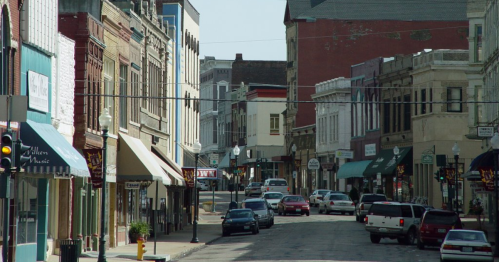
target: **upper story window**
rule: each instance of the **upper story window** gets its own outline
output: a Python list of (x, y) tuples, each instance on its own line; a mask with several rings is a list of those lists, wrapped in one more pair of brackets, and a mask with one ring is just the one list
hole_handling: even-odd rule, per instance
[(119, 118), (119, 124), (120, 128), (123, 128), (127, 129), (127, 118), (128, 118), (127, 114), (128, 108), (127, 99), (127, 85), (128, 67), (125, 65), (120, 65), (119, 86), (120, 84), (119, 91), (120, 95), (119, 100), (119, 104), (120, 108), (119, 109), (120, 113)]
[(483, 61), (482, 50), (482, 25), (475, 25), (474, 47), (475, 54), (474, 57), (474, 62), (479, 62)]
[(447, 112), (462, 112), (462, 88), (460, 87), (448, 87), (447, 90), (447, 102), (451, 102), (447, 104)]
[[(115, 91), (114, 80), (113, 75), (114, 77), (115, 66), (114, 61), (110, 60), (111, 59), (104, 58), (104, 96), (105, 94), (104, 103), (104, 107), (109, 109), (109, 113), (113, 119), (117, 119), (115, 117), (115, 97), (114, 99)], [(116, 134), (113, 123), (111, 124), (108, 131), (112, 134)]]
[(279, 134), (279, 114), (270, 114), (270, 134)]

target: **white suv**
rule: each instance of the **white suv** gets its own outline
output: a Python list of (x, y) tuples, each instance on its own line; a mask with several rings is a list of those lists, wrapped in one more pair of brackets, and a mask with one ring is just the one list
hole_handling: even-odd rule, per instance
[(268, 178), (270, 179), (266, 179), (261, 189), (262, 194), (266, 192), (280, 192), (284, 194), (284, 195), (288, 195), (289, 193), (289, 188), (288, 184), (286, 180), (281, 178)]
[(409, 203), (389, 202), (374, 202), (369, 209), (366, 217), (365, 218), (365, 228), (370, 234), (370, 238), (372, 243), (378, 244), (382, 238), (397, 239), (399, 243), (407, 244), (411, 245), (415, 242), (417, 234), (417, 230), (425, 210), (424, 206)]

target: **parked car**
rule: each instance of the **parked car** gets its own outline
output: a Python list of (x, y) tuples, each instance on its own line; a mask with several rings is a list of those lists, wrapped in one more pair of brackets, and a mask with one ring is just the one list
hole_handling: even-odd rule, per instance
[(418, 232), (417, 245), (419, 249), (424, 249), (425, 245), (438, 246), (442, 244), (445, 237), (448, 231), (452, 229), (462, 229), (463, 227), (460, 219), (457, 213), (452, 211), (436, 209), (432, 209), (425, 212), (419, 226)]
[(266, 192), (262, 194), (262, 198), (267, 200), (267, 201), (271, 206), (274, 211), (277, 212), (277, 206), (279, 202), (283, 197), (284, 195), (280, 192)]
[(306, 214), (308, 217), (310, 214), (310, 207), (308, 202), (300, 195), (287, 195), (282, 198), (278, 204), (278, 214), (281, 215), (285, 215), (289, 213), (299, 214), (301, 215)]
[[(234, 192), (236, 191), (235, 188), (236, 190), (235, 186), (236, 184), (231, 183), (229, 184), (228, 185), (228, 191), (234, 191)], [(244, 191), (245, 189), (245, 188), (244, 184), (239, 184), (238, 191)]]
[(331, 212), (341, 212), (341, 214), (347, 213), (353, 216), (355, 209), (355, 204), (348, 195), (341, 193), (329, 193), (325, 195), (323, 200), (319, 204), (319, 212), (321, 215), (324, 211), (327, 215)]
[(254, 213), (258, 215), (258, 220), (259, 226), (265, 226), (269, 229), (274, 223), (274, 213), (271, 207), (265, 199), (259, 198), (254, 198), (250, 199), (247, 199), (242, 202), (242, 207), (251, 209)]
[(309, 196), (309, 200), (310, 206), (316, 206), (318, 207), (320, 202), (322, 201), (324, 196), (328, 193), (332, 191), (331, 190), (325, 189), (317, 189), (312, 192), (313, 193)]
[(356, 221), (360, 222), (364, 222), (364, 219), (372, 203), (376, 201), (386, 201), (387, 199), (385, 195), (383, 194), (373, 194), (368, 193), (361, 195), (361, 196), (355, 208)]
[(487, 238), (483, 231), (455, 229), (448, 232), (440, 248), (440, 261), (494, 261), (492, 248), (490, 243), (487, 242)]
[(222, 224), (222, 236), (228, 236), (233, 233), (246, 232), (250, 232), (253, 234), (259, 233), (258, 215), (254, 213), (251, 209), (231, 209), (227, 211), (226, 215), (221, 217), (223, 219)]
[(259, 182), (251, 182), (245, 189), (245, 196), (258, 195), (260, 195), (262, 191), (261, 190), (262, 185), (263, 187), (263, 183)]
[(284, 194), (284, 195), (288, 195), (290, 190), (290, 189), (286, 180), (281, 178), (271, 178), (265, 180), (264, 184), (261, 188), (261, 192), (280, 192)]
[(204, 191), (208, 191), (210, 190), (210, 186), (207, 183), (198, 181), (197, 186), (200, 189), (198, 190)]
[(391, 202), (386, 201), (384, 202), (374, 202), (368, 211), (365, 221), (365, 227), (366, 231), (370, 232), (370, 238), (372, 243), (378, 244), (382, 238), (398, 239), (396, 240), (402, 244), (413, 244), (417, 237), (417, 232), (421, 218), (425, 212), (425, 208), (418, 204)]

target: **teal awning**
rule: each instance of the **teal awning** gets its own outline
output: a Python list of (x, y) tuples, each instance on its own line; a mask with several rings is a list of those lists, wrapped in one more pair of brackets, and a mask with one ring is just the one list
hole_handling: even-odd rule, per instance
[(401, 147), (399, 152), (399, 156), (396, 158), (393, 152), (393, 149), (384, 149), (380, 152), (366, 169), (363, 175), (367, 177), (372, 176), (376, 176), (377, 174), (386, 175), (394, 175), (397, 165), (405, 165), (404, 174), (408, 175), (412, 175), (413, 156), (412, 151), (412, 147)]
[(363, 174), (366, 168), (372, 161), (373, 160), (366, 160), (364, 161), (348, 162), (340, 166), (339, 171), (338, 169), (337, 177), (338, 179), (342, 179), (354, 177), (363, 177)]

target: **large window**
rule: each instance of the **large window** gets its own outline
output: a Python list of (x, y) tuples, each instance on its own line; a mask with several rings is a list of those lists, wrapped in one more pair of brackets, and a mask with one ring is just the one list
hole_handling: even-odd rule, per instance
[(120, 80), (119, 86), (120, 84), (119, 90), (120, 94), (119, 101), (120, 110), (119, 108), (120, 113), (119, 118), (119, 124), (120, 128), (128, 129), (127, 128), (127, 112), (128, 108), (127, 101), (127, 78), (128, 74), (127, 70), (128, 70), (127, 66), (123, 65), (120, 65), (120, 69), (119, 82)]
[(422, 89), (421, 92), (421, 114), (426, 114), (426, 89)]
[(388, 134), (386, 133), (390, 133), (390, 113), (391, 115), (390, 108), (390, 100), (386, 99), (388, 100), (384, 100), (383, 109), (384, 110), (383, 115), (383, 133)]
[(37, 194), (38, 190), (37, 188), (38, 180), (33, 178), (24, 177), (20, 177), (17, 181), (17, 186), (16, 195), (18, 220), (17, 231), (17, 238), (16, 240), (17, 244), (36, 243), (37, 235), (38, 235), (37, 228), (37, 223), (38, 219), (37, 208), (38, 204), (37, 199)]
[(279, 134), (279, 114), (270, 114), (270, 134)]
[(462, 88), (460, 87), (448, 87), (447, 90), (447, 111), (450, 112), (462, 112)]
[(404, 131), (407, 131), (411, 129), (411, 108), (410, 99), (410, 95), (404, 95)]
[(131, 121), (137, 123), (139, 122), (140, 102), (139, 95), (140, 97), (140, 89), (139, 76), (136, 72), (132, 72), (131, 75), (131, 93), (133, 97), (132, 96), (131, 103)]
[(418, 95), (417, 91), (414, 91), (414, 115), (416, 116), (418, 113)]
[[(112, 60), (108, 59), (104, 59), (104, 92), (105, 96), (104, 101), (104, 107), (108, 108), (109, 110), (109, 114), (111, 115), (111, 119), (115, 119), (115, 102), (114, 97), (115, 93), (114, 78), (113, 79), (114, 73), (114, 63)], [(109, 133), (114, 134), (116, 133), (114, 129), (114, 126), (115, 125), (111, 124), (108, 129)]]
[(475, 125), (479, 125), (482, 121), (483, 123), (483, 113), (484, 107), (483, 103), (479, 103), (483, 101), (483, 91), (482, 86), (475, 86), (475, 101), (478, 102), (473, 105), (475, 106), (474, 123)]
[(475, 51), (474, 62), (480, 62), (483, 60), (482, 53), (482, 25), (475, 25), (475, 30), (474, 45)]

